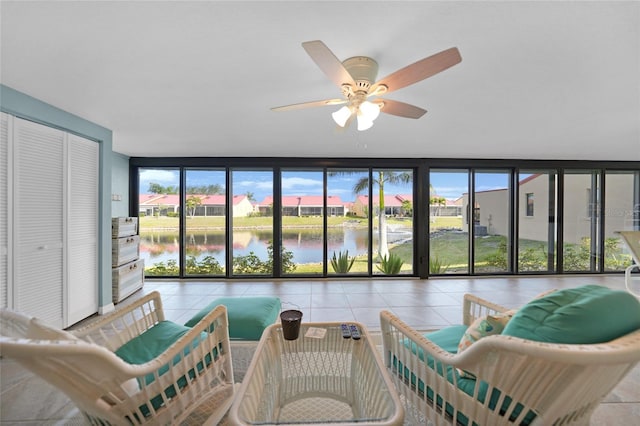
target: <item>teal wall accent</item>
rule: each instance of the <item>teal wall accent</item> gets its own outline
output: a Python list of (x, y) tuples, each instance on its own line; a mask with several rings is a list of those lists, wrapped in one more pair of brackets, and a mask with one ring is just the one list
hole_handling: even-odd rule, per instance
[(111, 195), (112, 131), (75, 115), (69, 113), (4, 85), (0, 85), (0, 110), (9, 114), (70, 132), (95, 141), (100, 144), (99, 197), (99, 225), (99, 280), (98, 303), (99, 307), (112, 306), (111, 271)]
[(114, 152), (112, 156), (112, 194), (118, 196), (120, 200), (112, 200), (112, 209), (111, 211), (112, 217), (125, 217), (129, 216), (129, 157), (119, 153)]

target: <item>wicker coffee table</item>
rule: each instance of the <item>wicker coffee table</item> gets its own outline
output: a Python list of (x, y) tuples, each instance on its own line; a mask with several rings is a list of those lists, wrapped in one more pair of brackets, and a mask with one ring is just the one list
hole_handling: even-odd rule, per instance
[(359, 328), (361, 337), (357, 340), (343, 337), (341, 323), (303, 323), (297, 340), (284, 340), (282, 333), (282, 324), (275, 324), (266, 328), (229, 414), (232, 423), (242, 425), (286, 424), (291, 425), (305, 424), (376, 425), (402, 425), (404, 415), (401, 403), (363, 324), (350, 322)]

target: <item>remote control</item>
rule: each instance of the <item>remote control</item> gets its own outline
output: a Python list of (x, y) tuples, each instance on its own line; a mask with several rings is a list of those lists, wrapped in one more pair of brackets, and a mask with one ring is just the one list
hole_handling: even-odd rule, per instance
[(361, 337), (360, 331), (358, 329), (356, 325), (351, 324), (349, 328), (350, 328), (351, 338), (353, 338), (355, 340), (359, 340)]
[(342, 336), (342, 337), (346, 339), (351, 337), (351, 332), (348, 325), (346, 324), (341, 324)]

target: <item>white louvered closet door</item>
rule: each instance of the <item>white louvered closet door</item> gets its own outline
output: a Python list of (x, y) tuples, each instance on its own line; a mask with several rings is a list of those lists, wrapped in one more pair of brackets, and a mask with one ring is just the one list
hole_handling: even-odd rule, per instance
[(98, 197), (99, 183), (99, 144), (69, 133), (67, 143), (68, 178), (67, 221), (67, 280), (67, 325), (73, 324), (97, 312), (98, 308), (98, 278), (97, 274), (98, 256), (98, 221), (99, 201)]
[(4, 113), (0, 113), (0, 308), (8, 308), (8, 217), (9, 215), (8, 206), (8, 123), (9, 119), (8, 115)]
[(65, 321), (63, 309), (64, 260), (63, 255), (64, 231), (64, 148), (65, 132), (14, 117), (13, 136), (13, 174), (14, 178), (13, 209), (13, 279), (13, 309), (38, 317), (51, 325), (62, 327)]

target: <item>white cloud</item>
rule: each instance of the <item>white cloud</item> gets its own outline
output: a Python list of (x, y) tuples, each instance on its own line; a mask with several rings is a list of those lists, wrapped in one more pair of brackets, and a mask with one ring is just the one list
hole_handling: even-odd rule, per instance
[(272, 190), (273, 186), (273, 182), (269, 180), (270, 181), (259, 181), (245, 180), (243, 181), (234, 181), (234, 186), (250, 189), (263, 190)]
[(151, 183), (151, 182), (165, 185), (170, 184), (174, 185), (178, 185), (179, 181), (178, 170), (147, 169), (141, 169), (140, 176), (140, 182), (143, 183), (144, 182)]
[(301, 187), (305, 188), (316, 187), (321, 189), (323, 184), (322, 180), (302, 178), (298, 177), (292, 177), (288, 178), (282, 178), (282, 190), (293, 190), (297, 188)]

